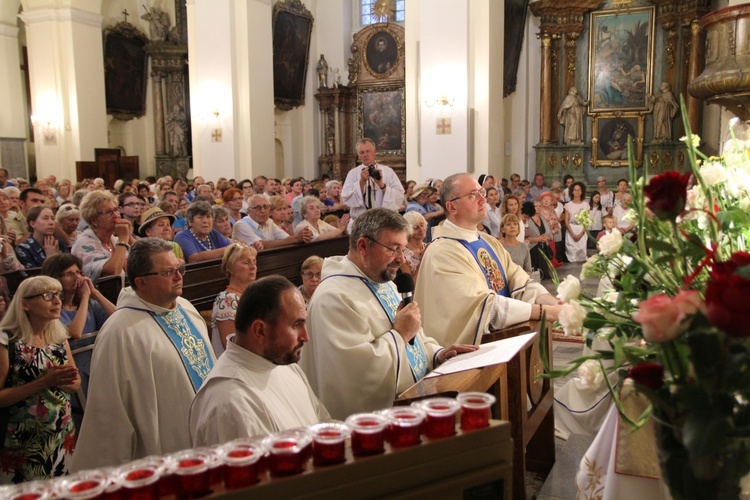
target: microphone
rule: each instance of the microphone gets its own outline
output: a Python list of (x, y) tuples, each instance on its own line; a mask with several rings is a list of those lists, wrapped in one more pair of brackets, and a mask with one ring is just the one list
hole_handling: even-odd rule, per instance
[(405, 306), (409, 304), (413, 301), (413, 294), (415, 286), (412, 274), (402, 273), (395, 276), (394, 282), (396, 286), (398, 291), (401, 295), (402, 299), (402, 304)]
[[(402, 298), (402, 305), (405, 306), (409, 304), (413, 301), (413, 294), (415, 286), (412, 274), (402, 273), (395, 276), (394, 282)], [(415, 341), (413, 337), (408, 343), (413, 346)]]

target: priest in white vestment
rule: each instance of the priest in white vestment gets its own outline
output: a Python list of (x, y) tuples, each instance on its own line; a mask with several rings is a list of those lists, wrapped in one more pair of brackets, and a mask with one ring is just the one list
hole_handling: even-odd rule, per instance
[(423, 325), (426, 331), (443, 345), (454, 343), (480, 344), (484, 334), (521, 322), (540, 319), (544, 310), (548, 321), (555, 321), (562, 306), (542, 285), (531, 280), (521, 267), (513, 263), (508, 253), (497, 239), (478, 231), (477, 226), (486, 216), (486, 192), (470, 174), (454, 174), (446, 179), (441, 190), (441, 199), (447, 218), (444, 224), (433, 229), (433, 241), (426, 250), (420, 268), (414, 297), (422, 308)]
[(474, 346), (452, 345), (444, 350), (434, 339), (424, 336), (419, 308), (416, 302), (400, 307), (401, 299), (392, 280), (405, 260), (403, 251), (406, 246), (408, 223), (397, 213), (388, 209), (379, 208), (369, 210), (356, 219), (351, 232), (348, 256), (325, 259), (322, 270), (322, 280), (309, 304), (310, 341), (302, 356), (301, 364), (315, 392), (334, 418), (344, 419), (352, 413), (372, 411), (390, 407), (397, 395), (418, 381), (435, 366), (458, 353), (474, 350)]
[(208, 446), (227, 442), (237, 438), (269, 434), (298, 427), (305, 427), (331, 417), (313, 392), (302, 369), (297, 365), (303, 345), (309, 340), (306, 324), (306, 306), (302, 295), (290, 281), (280, 276), (269, 276), (253, 283), (244, 292), (239, 302), (235, 323), (237, 333), (228, 339), (227, 348), (196, 396), (190, 410), (190, 432), (193, 446)]
[(171, 242), (156, 238), (143, 238), (134, 243), (129, 256), (127, 272), (132, 288), (124, 288), (118, 300), (117, 309), (100, 330), (93, 353), (87, 405), (71, 469), (76, 471), (120, 464), (151, 455), (161, 455), (190, 447), (188, 416), (191, 401), (214, 365), (215, 358), (204, 320), (193, 306), (181, 297), (185, 264), (175, 256)]

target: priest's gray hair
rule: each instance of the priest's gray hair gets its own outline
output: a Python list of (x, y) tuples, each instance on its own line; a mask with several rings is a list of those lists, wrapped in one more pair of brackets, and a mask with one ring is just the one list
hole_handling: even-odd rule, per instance
[(467, 173), (458, 173), (451, 175), (444, 180), (440, 193), (441, 206), (445, 208), (447, 202), (452, 199), (456, 196), (454, 193), (456, 181), (461, 178), (467, 176), (471, 177), (471, 175)]
[(138, 289), (134, 279), (152, 271), (153, 267), (152, 260), (153, 256), (165, 252), (173, 252), (174, 248), (172, 242), (160, 238), (148, 237), (137, 240), (132, 246), (129, 253), (127, 261), (127, 277), (133, 289)]
[(389, 231), (408, 233), (409, 225), (405, 219), (399, 213), (389, 209), (383, 208), (374, 208), (367, 211), (356, 219), (352, 228), (349, 245), (350, 250), (355, 250), (357, 247), (357, 241), (361, 238), (369, 239), (370, 246), (374, 245), (373, 241), (379, 241), (382, 230), (391, 230)]

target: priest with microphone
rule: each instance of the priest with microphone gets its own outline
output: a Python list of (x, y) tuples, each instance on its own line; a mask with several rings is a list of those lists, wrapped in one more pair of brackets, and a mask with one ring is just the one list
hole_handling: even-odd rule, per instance
[(420, 310), (417, 302), (411, 302), (409, 283), (397, 290), (393, 280), (404, 260), (408, 223), (395, 211), (375, 207), (357, 218), (350, 233), (349, 251), (347, 255), (327, 258), (322, 267), (322, 281), (309, 304), (308, 319), (310, 341), (302, 355), (300, 363), (314, 391), (334, 418), (343, 419), (354, 413), (373, 411), (390, 407), (397, 396), (422, 378), (433, 368), (456, 354), (477, 350), (476, 346), (457, 344), (444, 348), (422, 331)]
[(374, 208), (387, 208), (397, 212), (404, 199), (404, 189), (395, 172), (389, 167), (376, 162), (376, 147), (374, 141), (368, 138), (364, 138), (357, 141), (356, 148), (360, 164), (349, 172), (345, 180), (341, 194), (342, 200), (350, 209), (351, 223), (367, 210)]

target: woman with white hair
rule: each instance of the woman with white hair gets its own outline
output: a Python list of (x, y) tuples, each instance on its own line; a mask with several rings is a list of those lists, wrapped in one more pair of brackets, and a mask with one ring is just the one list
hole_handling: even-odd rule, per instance
[(411, 211), (404, 214), (404, 219), (409, 223), (409, 232), (407, 244), (404, 250), (405, 263), (401, 265), (401, 270), (406, 273), (412, 274), (416, 281), (423, 254), (429, 244), (424, 242), (427, 234), (427, 222), (423, 216), (417, 211)]
[(301, 199), (301, 213), (303, 220), (294, 229), (295, 236), (299, 235), (304, 228), (309, 228), (313, 234), (313, 241), (333, 238), (345, 234), (350, 218), (348, 214), (343, 216), (338, 222), (336, 227), (325, 222), (320, 219), (321, 209), (321, 204), (319, 199), (314, 196), (307, 196)]
[(0, 483), (14, 483), (46, 479), (67, 474), (67, 463), (74, 452), (75, 434), (70, 404), (70, 394), (79, 389), (81, 381), (67, 341), (66, 329), (59, 320), (61, 308), (61, 284), (56, 280), (45, 275), (26, 279), (20, 284), (5, 316), (0, 324), (0, 362), (0, 407), (9, 408), (3, 453), (3, 466), (0, 470)]
[(342, 182), (336, 180), (330, 180), (325, 185), (327, 192), (325, 204), (328, 208), (328, 213), (332, 213), (341, 210), (342, 214), (337, 214), (340, 218), (347, 208), (346, 204), (341, 199)]
[(57, 194), (56, 198), (58, 203), (61, 205), (67, 201), (71, 201), (74, 190), (73, 192), (73, 186), (71, 181), (67, 179), (62, 179), (57, 187)]
[(73, 245), (80, 232), (78, 228), (80, 221), (80, 210), (73, 203), (66, 203), (60, 207), (55, 215), (56, 234), (64, 245), (69, 248)]
[(121, 274), (125, 265), (130, 247), (134, 242), (132, 225), (128, 220), (120, 219), (117, 200), (110, 192), (103, 190), (96, 190), (87, 194), (81, 202), (80, 211), (82, 217), (90, 226), (77, 237), (70, 252), (82, 259), (84, 273), (94, 282), (101, 277)]

